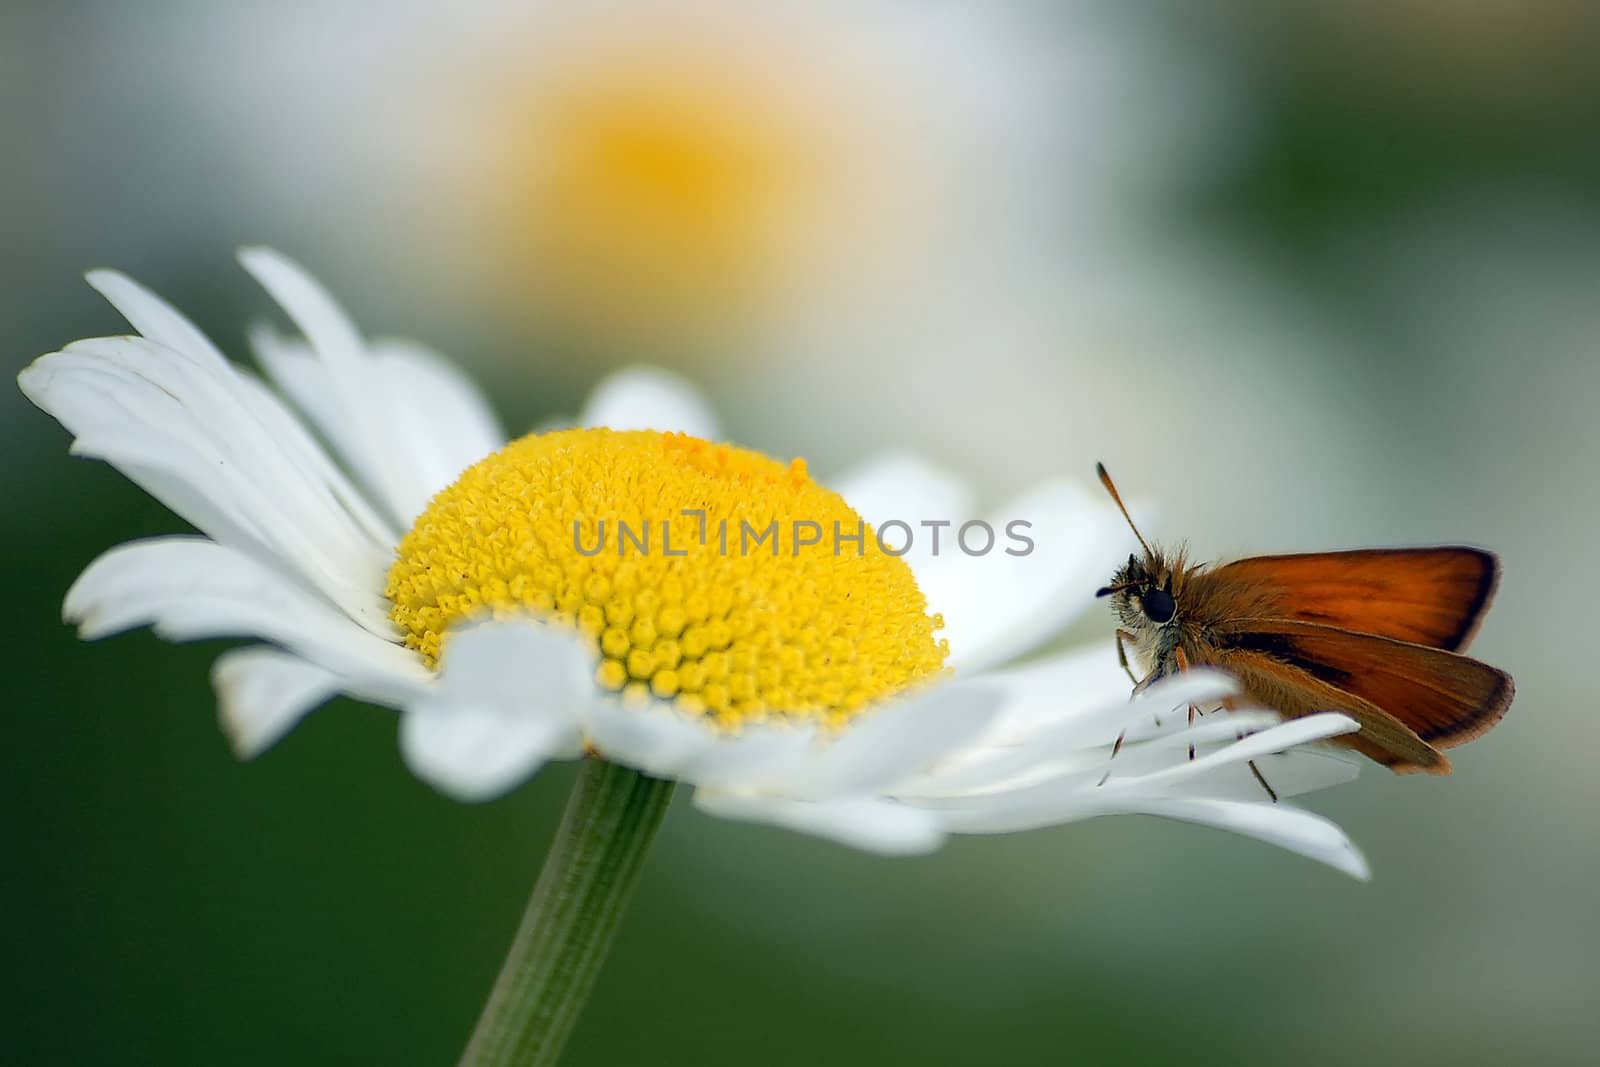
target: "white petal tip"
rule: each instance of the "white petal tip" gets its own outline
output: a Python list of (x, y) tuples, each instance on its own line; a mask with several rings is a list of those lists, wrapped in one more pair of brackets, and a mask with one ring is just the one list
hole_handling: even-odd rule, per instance
[(302, 266), (277, 250), (264, 246), (245, 246), (238, 251), (237, 258), (242, 267), (249, 273), (282, 304), (281, 294), (275, 290), (274, 284), (291, 286), (288, 292), (294, 292), (293, 286), (306, 286), (319, 298), (331, 300), (322, 288)]
[(1330, 737), (1357, 732), (1361, 729), (1359, 723), (1351, 717), (1341, 714), (1330, 714), (1328, 718), (1327, 732), (1325, 736)]
[(275, 262), (288, 262), (283, 256), (270, 246), (260, 245), (245, 245), (239, 247), (236, 253), (237, 260), (249, 270), (253, 264), (259, 264)]
[(37, 358), (25, 367), (17, 374), (16, 381), (24, 396), (37, 407), (44, 408), (43, 395), (49, 379), (49, 369), (45, 364), (56, 352)]
[(403, 760), (416, 776), (446, 796), (463, 803), (486, 803), (505, 795), (531, 777), (566, 745), (559, 724), (506, 714), (505, 708), (432, 699), (416, 702), (402, 713), (400, 743)]
[(94, 640), (107, 635), (110, 631), (106, 630), (102, 621), (98, 620), (95, 605), (83, 590), (81, 577), (69, 589), (63, 601), (61, 609), (61, 620), (64, 624), (75, 627), (77, 637), (81, 640)]
[(1371, 872), (1369, 864), (1363, 854), (1352, 845), (1346, 855), (1339, 861), (1334, 863), (1333, 866), (1361, 882), (1371, 882)]
[(718, 431), (715, 415), (699, 390), (685, 378), (657, 367), (639, 366), (620, 371), (603, 380), (594, 390), (585, 407), (581, 420), (584, 425), (619, 430), (675, 431), (707, 439), (716, 438)]
[(339, 679), (332, 673), (275, 648), (242, 648), (225, 654), (215, 662), (210, 676), (217, 696), (219, 725), (237, 759), (251, 760), (278, 742), (309, 712), (331, 698), (340, 688)]
[(88, 284), (97, 291), (105, 295), (107, 288), (131, 281), (127, 275), (120, 271), (110, 268), (97, 268), (85, 272), (84, 277)]

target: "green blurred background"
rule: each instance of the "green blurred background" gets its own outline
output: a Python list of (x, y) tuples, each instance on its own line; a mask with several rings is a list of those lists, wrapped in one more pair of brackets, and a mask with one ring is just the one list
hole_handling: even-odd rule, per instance
[[(1010, 316), (971, 322), (975, 348), (938, 352), (909, 341), (878, 357), (747, 345), (743, 355), (650, 351), (706, 387), (735, 439), (827, 469), (892, 443), (919, 448), (998, 494), (1105, 458), (1127, 492), (1158, 502), (1157, 536), (1188, 537), (1201, 555), (1465, 540), (1503, 553), (1506, 579), (1475, 652), (1516, 675), (1517, 705), (1496, 733), (1460, 753), (1448, 780), (1397, 780), (1378, 771), (1310, 803), (1346, 826), (1376, 870), (1366, 886), (1253, 842), (1152, 820), (1116, 819), (1008, 838), (961, 840), (927, 859), (891, 860), (674, 809), (569, 1054), (569, 1063), (1594, 1063), (1598, 1056), (1600, 719), (1586, 677), (1600, 538), (1600, 19), (1586, 0), (1231, 3), (1014, 6), (1034, 41), (1076, 43), (1078, 59), (1117, 64), (1085, 127), (1072, 78), (1041, 113), (1078, 116), (1077, 163), (1122, 159), (1096, 180), (1061, 187), (1095, 227), (1052, 230), (1037, 268), (993, 284)], [(142, 632), (87, 646), (58, 622), (61, 596), (84, 563), (116, 541), (176, 530), (178, 522), (107, 468), (68, 459), (62, 431), (9, 389), (0, 390), (0, 551), (9, 591), (4, 893), (6, 990), (0, 1059), (13, 1063), (452, 1062), (493, 977), (573, 775), (562, 766), (489, 806), (457, 806), (412, 779), (396, 757), (392, 714), (343, 702), (317, 715), (256, 764), (237, 765), (216, 728), (206, 670), (220, 645), (169, 647)], [(123, 328), (78, 276), (89, 266), (121, 266), (185, 309), (231, 353), (268, 304), (228, 258), (238, 243), (267, 242), (308, 263), (372, 331), (416, 337), (472, 364), (510, 428), (575, 409), (594, 380), (635, 353), (540, 328), (516, 301), (462, 279), (480, 244), (427, 216), (473, 194), (429, 161), (455, 153), (452, 91), (477, 11), (444, 18), (419, 6), (329, 5), (310, 15), (202, 3), (67, 3), (0, 9), (0, 356), (11, 371), (70, 340)], [(1094, 615), (1073, 636), (1110, 641), (1109, 621)]]

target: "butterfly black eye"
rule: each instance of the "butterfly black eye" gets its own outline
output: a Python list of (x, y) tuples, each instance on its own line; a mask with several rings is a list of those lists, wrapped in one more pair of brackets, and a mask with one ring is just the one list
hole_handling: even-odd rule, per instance
[(1171, 593), (1162, 589), (1152, 588), (1145, 591), (1140, 598), (1141, 607), (1145, 615), (1152, 621), (1158, 624), (1164, 624), (1172, 620), (1176, 612), (1176, 601)]

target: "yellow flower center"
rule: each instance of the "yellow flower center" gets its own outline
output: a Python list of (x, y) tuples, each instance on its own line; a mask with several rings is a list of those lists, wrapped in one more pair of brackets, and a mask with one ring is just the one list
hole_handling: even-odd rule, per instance
[(475, 465), (435, 498), (400, 545), (386, 588), (406, 643), (434, 666), (449, 628), (469, 618), (528, 615), (577, 630), (598, 658), (597, 683), (631, 697), (652, 695), (731, 727), (771, 714), (811, 717), (838, 724), (864, 707), (942, 672), (948, 644), (933, 637), (944, 621), (929, 612), (907, 564), (880, 548), (871, 528), (835, 493), (812, 482), (802, 459), (786, 465), (751, 451), (677, 434), (587, 429), (529, 435)]

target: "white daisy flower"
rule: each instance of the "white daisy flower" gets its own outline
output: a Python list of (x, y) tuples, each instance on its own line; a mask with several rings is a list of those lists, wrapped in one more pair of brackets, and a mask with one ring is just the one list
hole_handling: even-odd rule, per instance
[[(476, 0), (450, 5), (392, 2), (376, 20), (366, 0), (331, 0), (312, 9), (221, 6), (203, 13), (209, 63), (151, 63), (183, 88), (173, 106), (208, 101), (183, 117), (241, 160), (252, 195), (300, 220), (309, 209), (339, 222), (327, 256), (385, 252), (395, 216), (405, 217), (434, 255), (383, 260), (397, 282), (459, 287), (445, 307), (476, 305), (505, 326), (605, 352), (669, 351), (679, 358), (747, 359), (751, 352), (805, 351), (819, 327), (876, 350), (932, 316), (952, 330), (969, 314), (952, 306), (985, 283), (1011, 308), (1042, 269), (1075, 293), (1094, 279), (1132, 274), (1122, 261), (1147, 239), (1151, 198), (1196, 183), (1229, 159), (1240, 138), (1230, 94), (1202, 64), (1092, 3), (1026, 0), (928, 4), (922, 0), (810, 0), (804, 3), (717, 3), (704, 0), (593, 0), (579, 5)], [(117, 28), (164, 59), (173, 39), (193, 39), (195, 11), (168, 20), (146, 11)], [(253, 165), (265, 152), (279, 162), (265, 178)]]
[(783, 338), (809, 318), (875, 314), (890, 297), (922, 304), (965, 285), (963, 264), (1015, 264), (1046, 253), (1040, 231), (1059, 232), (1081, 204), (1105, 210), (1144, 175), (1163, 172), (1136, 134), (1106, 129), (1103, 100), (1125, 90), (1125, 43), (1108, 30), (1066, 35), (1048, 15), (1018, 4), (930, 5), (902, 0), (820, 0), (796, 5), (703, 3), (699, 0), (607, 0), (518, 12), (490, 33), (462, 34), (458, 81), (493, 84), (486, 101), (461, 109), (459, 87), (417, 109), (442, 124), (452, 103), (455, 152), (440, 156), (445, 201), (472, 213), (452, 238), (472, 232), (472, 262), (494, 251), (491, 287), (510, 281), (509, 301), (588, 337), (639, 345), (670, 336)]
[[(121, 274), (99, 270), (88, 277), (140, 334), (84, 340), (41, 358), (19, 376), (25, 394), (74, 434), (73, 453), (107, 461), (201, 531), (122, 544), (93, 562), (66, 595), (65, 614), (88, 640), (146, 624), (171, 641), (243, 636), (263, 642), (225, 653), (213, 669), (223, 727), (241, 757), (259, 755), (315, 707), (342, 693), (399, 710), (401, 754), (418, 776), (459, 800), (487, 800), (517, 786), (547, 761), (593, 755), (695, 788), (695, 805), (713, 814), (772, 823), (888, 854), (930, 850), (951, 833), (1006, 832), (1113, 813), (1148, 813), (1244, 832), (1364, 878), (1365, 863), (1341, 830), (1316, 815), (1268, 799), (1246, 766), (1252, 759), (1285, 797), (1350, 778), (1353, 764), (1307, 745), (1356, 728), (1347, 717), (1325, 714), (1284, 723), (1261, 711), (1188, 719), (1187, 705), (1213, 706), (1233, 690), (1226, 677), (1197, 670), (1130, 699), (1109, 644), (1016, 664), (1081, 612), (1128, 537), (1114, 508), (1071, 482), (1046, 483), (994, 513), (986, 529), (1022, 535), (979, 554), (984, 526), (962, 531), (972, 501), (959, 482), (907, 456), (879, 460), (820, 486), (805, 468), (716, 441), (716, 420), (694, 390), (661, 371), (628, 372), (601, 385), (576, 427), (506, 441), (482, 396), (444, 360), (409, 343), (364, 340), (318, 283), (280, 255), (258, 248), (240, 258), (304, 334), (304, 341), (257, 332), (257, 357), (279, 393), (227, 360), (184, 316)], [(718, 529), (776, 536), (775, 540), (723, 547)], [(813, 525), (818, 541), (801, 545), (799, 521)]]

